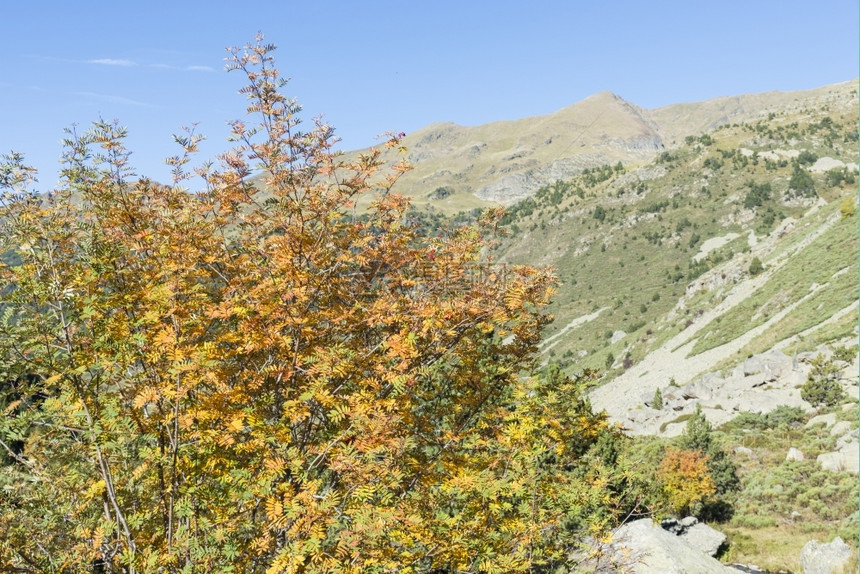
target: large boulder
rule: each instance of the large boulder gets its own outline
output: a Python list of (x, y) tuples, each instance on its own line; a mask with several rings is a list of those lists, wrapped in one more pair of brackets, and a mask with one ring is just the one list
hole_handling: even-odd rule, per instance
[(852, 423), (848, 421), (838, 421), (830, 430), (831, 436), (838, 436), (840, 437), (850, 432)]
[(685, 386), (680, 389), (680, 393), (682, 397), (688, 400), (708, 400), (713, 398), (715, 389), (721, 388), (725, 382), (722, 376), (718, 373), (708, 373)]
[(679, 520), (672, 518), (664, 519), (661, 523), (661, 527), (669, 532), (678, 536), (692, 547), (710, 556), (716, 556), (720, 549), (725, 543), (727, 539), (726, 535), (702, 523), (695, 516), (689, 516)]
[(679, 537), (691, 546), (704, 553), (710, 556), (716, 556), (727, 540), (727, 536), (720, 532), (703, 523), (698, 523), (686, 529), (687, 530)]
[(749, 377), (753, 375), (762, 374), (763, 381), (771, 382), (777, 380), (779, 377), (793, 369), (792, 359), (778, 350), (771, 350), (764, 353), (750, 357), (734, 369), (733, 376), (738, 377)]
[(791, 447), (788, 452), (786, 456), (786, 461), (803, 461), (805, 457), (802, 451), (795, 447)]
[(860, 445), (857, 440), (856, 436), (848, 435), (848, 440), (841, 440), (837, 442), (839, 450), (818, 455), (817, 460), (821, 466), (825, 469), (836, 472), (842, 471), (857, 474), (860, 472)]
[(838, 535), (832, 542), (823, 544), (813, 540), (806, 543), (801, 551), (800, 559), (804, 574), (840, 574), (847, 565), (852, 555), (851, 549)]
[(806, 424), (806, 428), (810, 428), (816, 425), (822, 424), (827, 428), (833, 426), (836, 422), (836, 413), (827, 413), (829, 414), (817, 415), (811, 418)]
[(692, 546), (682, 538), (666, 530), (650, 519), (640, 519), (623, 525), (615, 533), (614, 540), (604, 551), (600, 558), (594, 558), (578, 565), (573, 572), (629, 572), (633, 574), (737, 574), (737, 570), (730, 568)]

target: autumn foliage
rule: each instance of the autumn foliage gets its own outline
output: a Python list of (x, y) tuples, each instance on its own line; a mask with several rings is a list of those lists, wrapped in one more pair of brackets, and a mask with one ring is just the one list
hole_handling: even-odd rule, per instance
[(707, 464), (708, 456), (703, 454), (699, 451), (682, 450), (670, 447), (667, 450), (659, 468), (658, 475), (663, 484), (663, 491), (669, 508), (677, 515), (688, 513), (693, 505), (703, 501), (709, 496), (715, 493), (716, 489)]
[[(14, 153), (0, 166), (2, 265), (0, 356), (3, 416), (0, 420), (0, 566), (20, 572), (515, 572), (562, 560), (574, 540), (605, 525), (582, 510), (606, 504), (600, 464), (583, 469), (581, 461), (608, 424), (579, 398), (588, 379), (555, 378), (552, 386), (529, 377), (555, 279), (549, 271), (526, 266), (474, 270), (500, 213), (491, 213), (477, 226), (459, 227), (428, 238), (404, 222), (409, 201), (390, 189), (406, 165), (385, 168), (377, 148), (348, 164), (333, 149), (333, 129), (320, 122), (302, 132), (296, 104), (283, 95), (271, 47), (259, 41), (232, 52), (231, 67), (245, 74), (250, 124), (233, 122), (234, 149), (196, 171), (203, 189), (189, 192), (189, 166), (200, 137), (191, 132), (179, 138), (171, 186), (134, 175), (119, 126), (99, 121), (87, 133), (68, 132), (61, 185), (45, 196), (32, 191), (32, 173)], [(371, 196), (369, 210), (355, 210), (355, 201)], [(385, 145), (401, 147), (395, 135)]]

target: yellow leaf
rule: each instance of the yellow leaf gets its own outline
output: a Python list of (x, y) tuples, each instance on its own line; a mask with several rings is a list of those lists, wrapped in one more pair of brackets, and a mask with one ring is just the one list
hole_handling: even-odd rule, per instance
[(244, 426), (244, 414), (239, 414), (233, 418), (229, 425), (230, 430), (237, 432), (243, 430)]

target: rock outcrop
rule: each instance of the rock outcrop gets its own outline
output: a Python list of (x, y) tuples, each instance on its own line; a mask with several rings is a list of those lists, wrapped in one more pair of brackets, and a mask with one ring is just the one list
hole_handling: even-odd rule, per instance
[[(632, 435), (655, 435), (669, 437), (679, 435), (686, 426), (684, 420), (699, 407), (713, 426), (718, 427), (744, 412), (767, 414), (780, 406), (797, 407), (814, 414), (815, 409), (801, 398), (801, 388), (806, 381), (810, 370), (809, 359), (815, 357), (817, 353), (802, 354), (795, 358), (790, 357), (777, 349), (748, 358), (726, 375), (719, 373), (706, 373), (686, 385), (658, 387), (662, 397), (662, 409), (651, 409), (654, 390), (640, 393), (638, 407), (610, 412), (611, 417), (618, 422)], [(836, 413), (813, 416), (807, 424), (807, 428), (823, 423), (835, 436), (845, 434), (850, 428), (850, 423), (837, 423)], [(852, 378), (847, 376), (840, 379), (848, 396), (857, 396), (850, 391), (856, 387), (856, 373)], [(855, 468), (849, 463), (847, 468)]]
[(804, 574), (840, 574), (847, 565), (852, 553), (850, 548), (838, 535), (832, 542), (823, 544), (813, 540), (804, 545), (800, 556)]
[(805, 458), (804, 453), (796, 447), (791, 447), (788, 452), (786, 456), (786, 461), (803, 461)]
[[(604, 549), (601, 555), (579, 564), (572, 572), (592, 572), (604, 574), (619, 572), (629, 572), (635, 574), (737, 574), (738, 571), (725, 565), (694, 546), (682, 536), (675, 535), (649, 519), (640, 519), (623, 525), (615, 533), (613, 542)], [(685, 533), (696, 526), (705, 526), (697, 524), (686, 528)]]
[(823, 468), (835, 472), (848, 472), (856, 474), (860, 473), (860, 442), (858, 442), (857, 431), (855, 431), (842, 437), (837, 441), (838, 450), (818, 455), (817, 460)]

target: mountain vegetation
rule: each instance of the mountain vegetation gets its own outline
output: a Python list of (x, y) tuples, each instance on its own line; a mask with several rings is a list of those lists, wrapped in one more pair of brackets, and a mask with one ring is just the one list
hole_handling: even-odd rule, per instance
[[(632, 518), (691, 514), (722, 525), (732, 539), (722, 558), (795, 569), (802, 536), (856, 533), (857, 478), (823, 469), (815, 460), (787, 460), (785, 450), (800, 446), (810, 457), (832, 450), (840, 438), (810, 418), (817, 413), (856, 433), (856, 401), (844, 396), (842, 372), (857, 356), (857, 88), (849, 83), (798, 94), (763, 94), (644, 110), (606, 92), (550, 116), (469, 128), (437, 123), (415, 134), (391, 134), (380, 148), (340, 154), (331, 127), (319, 121), (305, 131), (268, 46), (262, 38), (231, 54), (230, 68), (247, 77), (248, 122), (233, 122), (235, 148), (192, 170), (199, 134), (178, 135), (171, 185), (135, 175), (120, 125), (98, 120), (86, 133), (67, 132), (61, 184), (46, 194), (34, 190), (34, 174), (20, 154), (4, 155), (0, 171), (0, 406), (0, 569), (18, 572), (551, 572), (599, 555), (613, 528)], [(681, 434), (631, 437), (599, 392), (630, 381), (642, 398), (637, 408), (670, 411), (670, 390), (709, 370), (725, 369), (779, 345), (816, 353), (801, 392), (810, 409), (782, 406), (767, 412), (739, 412), (722, 426), (712, 425), (699, 406), (671, 421)], [(653, 357), (674, 352), (690, 363), (667, 380)]]

